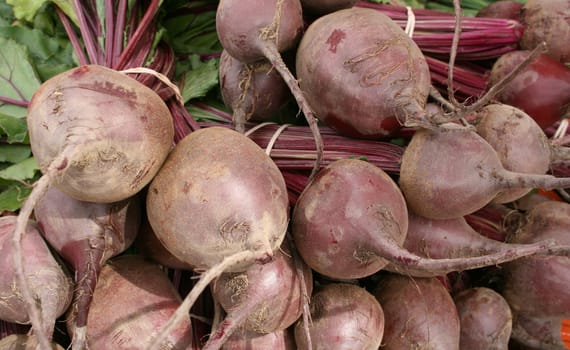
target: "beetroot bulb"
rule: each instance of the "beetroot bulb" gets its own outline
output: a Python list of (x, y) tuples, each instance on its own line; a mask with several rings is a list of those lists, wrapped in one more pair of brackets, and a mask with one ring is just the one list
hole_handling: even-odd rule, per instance
[(502, 295), (492, 289), (485, 287), (471, 287), (460, 292), (453, 297), (455, 304), (457, 308), (460, 321), (460, 350), (475, 350), (479, 349), (498, 350), (503, 350), (508, 349), (508, 345), (512, 330), (512, 313), (508, 304)]
[(558, 178), (551, 175), (518, 173), (506, 170), (502, 164), (498, 154), (488, 142), (470, 128), (460, 126), (456, 124), (447, 123), (438, 130), (421, 129), (415, 132), (405, 150), (401, 162), (399, 184), (409, 208), (418, 215), (433, 219), (449, 219), (468, 215), (484, 207), (505, 190), (529, 188), (553, 189), (570, 187), (570, 178)]
[(357, 279), (372, 275), (390, 264), (404, 273), (409, 270), (438, 275), (492, 265), (527, 255), (546, 251), (552, 245), (549, 241), (542, 244), (520, 247), (485, 255), (444, 259), (430, 259), (411, 253), (402, 246), (406, 238), (408, 227), (408, 210), (403, 196), (396, 183), (383, 170), (363, 160), (351, 159), (336, 160), (318, 173), (314, 180), (307, 185), (297, 200), (291, 222), (291, 228), (296, 247), (304, 261), (316, 272), (335, 279)]
[(141, 217), (141, 209), (140, 200), (137, 196), (114, 203), (97, 203), (81, 201), (72, 198), (52, 186), (37, 204), (34, 213), (42, 235), (54, 250), (73, 268), (75, 285), (73, 308), (70, 316), (75, 324), (73, 328), (75, 332), (72, 336), (73, 348), (79, 350), (85, 348), (87, 315), (99, 272), (108, 259), (123, 252), (132, 244), (139, 229)]
[[(425, 218), (408, 211), (408, 228), (406, 238), (403, 244), (403, 248), (416, 255), (427, 258), (436, 259), (458, 259), (470, 257), (482, 256), (490, 254), (503, 253), (509, 254), (518, 250), (528, 248), (535, 249), (538, 243), (520, 244), (500, 242), (482, 235), (474, 230), (463, 217), (459, 218), (438, 220)], [(437, 272), (431, 272), (424, 269), (416, 269), (412, 266), (408, 266), (402, 271), (401, 267), (391, 264), (386, 266), (386, 270), (397, 272), (401, 271), (407, 275), (418, 277), (429, 277), (441, 275)]]
[[(533, 118), (541, 128), (545, 129), (553, 125), (563, 117), (569, 111), (570, 99), (570, 68), (547, 54), (541, 54), (531, 62), (500, 91), (496, 97), (498, 101), (521, 109)], [(517, 50), (504, 54), (498, 58), (493, 65), (489, 77), (489, 86), (493, 86), (530, 55), (530, 50)]]
[(146, 200), (147, 216), (153, 231), (166, 248), (177, 258), (203, 273), (186, 298), (180, 308), (149, 348), (157, 348), (159, 342), (177, 322), (185, 318), (193, 303), (212, 280), (224, 272), (240, 272), (257, 262), (268, 262), (284, 240), (289, 220), (289, 206), (287, 189), (281, 172), (270, 157), (248, 137), (231, 129), (222, 127), (209, 127), (192, 132), (178, 143), (149, 187)]
[[(28, 282), (33, 297), (41, 306), (41, 324), (44, 334), (47, 335), (48, 345), (44, 344), (40, 338), (37, 339), (42, 348), (48, 349), (50, 341), (53, 336), (56, 320), (70, 307), (74, 286), (68, 271), (55, 257), (41, 235), (34, 221), (29, 221), (22, 239), (22, 249), (27, 259), (24, 266), (25, 277)], [(0, 319), (13, 323), (30, 324), (30, 318), (27, 312), (26, 301), (22, 296), (16, 280), (15, 272), (12, 267), (14, 251), (11, 241), (16, 220), (16, 216), (1, 216), (0, 221), (0, 263), (5, 267), (4, 271), (0, 276)], [(37, 329), (32, 328), (32, 334), (36, 333)]]
[(212, 295), (215, 300), (220, 303), (226, 314), (219, 327), (212, 332), (208, 341), (202, 348), (210, 350), (219, 349), (234, 332), (240, 327), (246, 331), (264, 334), (286, 329), (299, 319), (303, 311), (304, 298), (310, 296), (313, 287), (311, 270), (303, 263), (304, 281), (308, 295), (304, 296), (302, 290), (293, 259), (285, 244), (281, 251), (277, 251), (272, 261), (263, 265), (255, 264), (243, 272), (233, 273), (225, 273), (212, 282)]
[(512, 19), (520, 21), (522, 6), (523, 8), (523, 3), (517, 1), (511, 0), (498, 0), (493, 2), (492, 2), (477, 12), (476, 17), (495, 18), (505, 18)]
[[(148, 344), (152, 336), (158, 332), (174, 313), (181, 302), (180, 296), (163, 269), (156, 263), (149, 261), (138, 255), (125, 254), (111, 259), (102, 267), (97, 284), (93, 292), (93, 298), (87, 321), (87, 341), (89, 349), (144, 349)], [(191, 348), (192, 338), (192, 332), (190, 317), (186, 317), (168, 336), (162, 344), (162, 349), (181, 350)], [(68, 330), (72, 333), (73, 322), (67, 322)]]
[(264, 59), (250, 63), (244, 63), (230, 56), (226, 50), (222, 50), (219, 66), (219, 72), (220, 90), (224, 104), (231, 109), (236, 130), (243, 133), (245, 121), (268, 121), (290, 100), (291, 94), (281, 75), (274, 69), (270, 62)]
[(384, 335), (382, 343), (382, 350), (411, 349), (434, 349), (459, 350), (460, 336), (460, 323), (457, 309), (451, 295), (440, 281), (436, 277), (426, 278), (417, 278), (396, 274), (386, 274), (380, 276), (379, 282), (374, 286), (372, 293), (379, 302), (384, 311), (385, 321)]
[(570, 3), (566, 0), (550, 0), (546, 1), (540, 0), (527, 0), (522, 10), (521, 21), (525, 28), (519, 44), (524, 49), (531, 50), (542, 42), (546, 42), (548, 49), (548, 53), (553, 57), (563, 63), (570, 61), (570, 50), (567, 44), (570, 38), (570, 22), (567, 20), (570, 15)]
[(408, 37), (404, 30), (386, 15), (373, 9), (353, 7), (353, 8), (336, 11), (320, 17), (309, 25), (297, 50), (296, 63), (296, 70), (300, 86), (319, 119), (345, 136), (361, 138), (388, 138), (395, 135), (403, 126), (427, 125), (425, 109), (431, 84), (429, 68), (422, 53), (413, 40)]
[(300, 0), (221, 0), (218, 5), (216, 15), (216, 29), (221, 46), (234, 58), (244, 63), (252, 63), (265, 58), (283, 78), (304, 115), (314, 137), (317, 157), (310, 177), (313, 177), (320, 167), (322, 159), (323, 143), (314, 113), (301, 90), (297, 81), (283, 60), (281, 53), (291, 49), (295, 49), (303, 34), (304, 22)]
[[(570, 318), (570, 293), (568, 289), (570, 282), (570, 256), (537, 256), (535, 257), (528, 257), (504, 264), (501, 270), (503, 277), (503, 287), (501, 292), (510, 305), (514, 312), (541, 317), (565, 317)], [(531, 243), (546, 239), (554, 239), (560, 245), (570, 245), (570, 204), (557, 201), (548, 201), (537, 204), (526, 213), (524, 222), (521, 228), (511, 236), (510, 241), (517, 243)]]
[[(371, 293), (362, 287), (347, 283), (331, 283), (323, 286), (316, 290), (310, 300), (311, 320), (309, 330), (314, 350), (343, 349), (354, 349), (377, 350), (382, 343), (385, 324), (383, 308)], [(294, 328), (295, 342), (298, 349), (308, 349), (306, 337), (302, 322), (298, 322)]]
[[(550, 350), (567, 350), (570, 345), (570, 321), (568, 318), (552, 317), (541, 317), (524, 315), (515, 313), (513, 319), (513, 326), (511, 338), (513, 343), (529, 347), (523, 349)], [(519, 349), (517, 346), (512, 349)]]
[[(32, 152), (43, 174), (35, 183), (32, 191), (20, 209), (13, 240), (15, 246), (14, 263), (20, 287), (27, 303), (33, 327), (40, 328), (40, 311), (33, 299), (24, 276), (23, 267), (25, 260), (21, 253), (20, 243), (23, 232), (37, 202), (52, 184), (60, 190), (75, 199), (94, 202), (115, 202), (131, 197), (143, 189), (155, 175), (172, 147), (174, 136), (173, 119), (164, 101), (154, 91), (127, 75), (108, 68), (96, 65), (85, 65), (66, 71), (47, 80), (36, 90), (29, 103), (26, 118)], [(47, 346), (46, 334), (38, 333), (39, 342)]]
[[(493, 148), (497, 153), (504, 168), (510, 171), (533, 174), (546, 174), (549, 169), (553, 154), (551, 144), (541, 127), (527, 114), (518, 108), (504, 104), (489, 104), (477, 113), (476, 127), (477, 133), (483, 137)], [(521, 198), (532, 190), (532, 188), (505, 190), (496, 196), (492, 202), (497, 203), (509, 203)]]

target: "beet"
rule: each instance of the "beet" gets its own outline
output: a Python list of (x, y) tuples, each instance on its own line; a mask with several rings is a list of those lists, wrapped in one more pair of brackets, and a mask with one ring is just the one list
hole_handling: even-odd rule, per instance
[[(553, 125), (563, 117), (569, 111), (570, 99), (570, 68), (556, 60), (547, 54), (541, 54), (508, 83), (502, 91), (496, 96), (498, 100), (504, 103), (521, 109), (533, 118), (541, 128), (545, 129)], [(518, 50), (504, 54), (496, 60), (492, 67), (489, 77), (489, 87), (494, 85), (530, 55), (530, 51)]]
[(484, 349), (495, 350), (508, 349), (508, 345), (512, 330), (512, 312), (507, 302), (498, 292), (486, 287), (473, 287), (462, 291), (454, 296), (454, 301), (457, 308), (460, 321), (460, 350), (467, 350)]
[(505, 18), (520, 21), (523, 3), (517, 1), (511, 0), (499, 0), (490, 3), (486, 6), (481, 9), (477, 12), (476, 17), (493, 18)]
[[(300, 0), (221, 0), (218, 5), (216, 13), (216, 29), (221, 46), (234, 58), (245, 63), (251, 63), (266, 58), (282, 77), (302, 111), (314, 137), (317, 155), (311, 177), (319, 170), (322, 157), (323, 143), (314, 113), (301, 90), (297, 81), (281, 57), (282, 52), (295, 48), (303, 34), (304, 22)], [(249, 19), (244, 21), (244, 17)]]
[[(40, 306), (40, 324), (43, 329), (35, 331), (44, 333), (48, 341), (52, 339), (56, 321), (69, 307), (72, 301), (73, 283), (67, 269), (57, 260), (40, 234), (35, 222), (29, 221), (21, 241), (22, 252), (25, 257), (23, 268), (32, 298), (37, 301)], [(16, 272), (13, 266), (14, 249), (12, 240), (14, 228), (17, 220), (16, 216), (1, 216), (0, 221), (0, 264), (5, 267), (3, 272), (0, 276), (0, 319), (13, 323), (30, 324), (31, 320), (26, 303), (26, 299), (22, 296), (22, 291), (17, 282)], [(42, 339), (38, 338), (38, 342), (43, 348), (47, 348)]]
[(566, 0), (550, 0), (546, 1), (540, 0), (527, 0), (522, 10), (521, 21), (525, 28), (520, 41), (521, 48), (531, 50), (542, 42), (546, 42), (548, 49), (548, 53), (553, 57), (563, 63), (570, 61), (570, 50), (567, 43), (570, 38), (570, 23), (568, 19), (570, 16), (570, 3)]
[(365, 161), (356, 159), (342, 159), (334, 162), (322, 170), (305, 188), (297, 200), (292, 217), (292, 235), (299, 253), (305, 262), (315, 271), (325, 276), (336, 279), (357, 279), (372, 275), (382, 269), (389, 263), (403, 273), (410, 273), (414, 271), (438, 275), (497, 264), (531, 254), (546, 252), (553, 242), (548, 241), (535, 245), (515, 248), (487, 255), (449, 259), (427, 259), (412, 253), (402, 247), (408, 231), (408, 211), (402, 194), (395, 182), (381, 169)]
[(97, 203), (81, 201), (71, 198), (56, 188), (52, 186), (39, 201), (34, 212), (41, 233), (46, 240), (74, 270), (75, 285), (73, 311), (70, 316), (74, 319), (73, 349), (83, 349), (85, 345), (85, 329), (89, 307), (100, 269), (108, 259), (123, 252), (132, 244), (139, 229), (141, 217), (141, 209), (140, 200), (137, 196), (114, 203)]
[[(359, 286), (346, 283), (334, 283), (325, 285), (312, 295), (310, 305), (312, 322), (309, 326), (310, 335), (314, 349), (378, 349), (383, 342), (384, 314), (382, 307), (370, 292)], [(301, 321), (294, 327), (295, 341), (298, 349), (307, 349), (306, 337)]]
[(244, 331), (266, 334), (286, 329), (294, 323), (302, 315), (304, 298), (310, 297), (312, 290), (312, 274), (309, 268), (303, 263), (304, 279), (308, 295), (304, 296), (301, 287), (301, 282), (297, 275), (297, 271), (289, 250), (284, 244), (280, 251), (276, 252), (272, 261), (262, 265), (257, 264), (240, 273), (225, 273), (212, 282), (212, 296), (222, 307), (226, 311), (227, 315), (205, 345), (204, 349), (218, 349), (237, 328), (243, 326)]
[(497, 153), (489, 143), (471, 129), (448, 123), (438, 130), (421, 129), (415, 132), (402, 157), (399, 184), (409, 208), (415, 213), (426, 218), (439, 219), (456, 218), (470, 214), (484, 207), (503, 191), (511, 189), (534, 188), (552, 189), (570, 187), (570, 178), (559, 178), (549, 175), (525, 174), (508, 171), (503, 166)]
[[(424, 218), (408, 211), (408, 231), (402, 247), (411, 253), (422, 257), (434, 259), (457, 259), (502, 253), (517, 254), (517, 250), (536, 247), (536, 243), (520, 244), (500, 242), (482, 235), (474, 230), (463, 217), (458, 218), (437, 220)], [(416, 269), (412, 266), (407, 266), (403, 271), (401, 267), (391, 264), (386, 266), (386, 270), (403, 273), (417, 277), (429, 277), (441, 275), (438, 271), (434, 272), (424, 269)]]
[[(112, 259), (101, 269), (98, 282), (93, 293), (93, 297), (87, 323), (87, 333), (88, 349), (144, 349), (148, 344), (151, 337), (157, 333), (176, 311), (181, 302), (180, 296), (160, 266), (137, 255), (122, 255)], [(192, 341), (192, 330), (189, 317), (186, 317), (168, 336), (162, 344), (166, 349), (187, 349)], [(68, 330), (72, 333), (73, 323), (68, 322)]]
[[(570, 257), (566, 256), (540, 256), (528, 257), (502, 265), (502, 272), (504, 280), (504, 286), (501, 292), (510, 305), (514, 312), (543, 317), (568, 317), (570, 313), (570, 293), (567, 287), (570, 282)], [(567, 231), (570, 226), (570, 204), (556, 201), (547, 201), (535, 205), (531, 210), (526, 213), (526, 220), (521, 228), (509, 240), (516, 243), (529, 243), (539, 241), (543, 239), (554, 239), (560, 245), (570, 246), (570, 236)]]
[(220, 90), (224, 104), (231, 109), (236, 130), (244, 133), (244, 122), (249, 121), (268, 121), (290, 100), (291, 94), (281, 75), (274, 69), (270, 62), (264, 59), (250, 63), (243, 63), (229, 55), (226, 50), (222, 50), (219, 66), (219, 72)]
[(383, 344), (382, 349), (388, 350), (399, 349), (436, 349), (459, 350), (460, 338), (460, 322), (457, 310), (451, 295), (437, 278), (413, 278), (397, 274), (387, 274), (382, 276), (372, 292), (384, 310), (385, 322)]
[(569, 330), (570, 326), (568, 319), (557, 317), (542, 317), (530, 316), (522, 314), (515, 314), (513, 320), (512, 340), (529, 347), (533, 349), (548, 350), (566, 350), (570, 344)]
[(150, 185), (147, 195), (147, 215), (153, 231), (166, 248), (176, 257), (199, 271), (205, 271), (185, 299), (181, 307), (172, 320), (154, 341), (151, 348), (159, 346), (158, 342), (179, 320), (185, 317), (192, 304), (213, 279), (224, 272), (242, 272), (256, 262), (267, 262), (283, 242), (288, 225), (289, 209), (287, 189), (281, 172), (265, 151), (247, 137), (231, 129), (220, 127), (211, 127), (192, 132), (178, 143)]
[(164, 101), (152, 90), (141, 83), (117, 71), (97, 65), (85, 65), (61, 73), (44, 82), (35, 92), (28, 105), (27, 124), (32, 152), (44, 175), (34, 183), (34, 188), (20, 209), (14, 232), (15, 255), (14, 260), (18, 282), (28, 306), (33, 328), (39, 329), (38, 337), (41, 343), (47, 346), (47, 335), (41, 332), (38, 306), (32, 298), (23, 270), (24, 259), (20, 247), (21, 236), (36, 204), (52, 184), (60, 190), (75, 199), (94, 202), (115, 202), (131, 197), (143, 189), (152, 179), (164, 161), (173, 144), (174, 132), (172, 117)]
[(322, 16), (310, 24), (303, 37), (297, 51), (296, 70), (300, 86), (319, 119), (345, 136), (364, 138), (385, 138), (393, 136), (404, 126), (425, 125), (425, 108), (431, 84), (429, 69), (424, 57), (417, 45), (408, 36), (401, 27), (386, 15), (374, 9), (353, 7), (349, 9), (341, 10)]
[(53, 179), (54, 186), (75, 199), (94, 202), (114, 202), (130, 197), (147, 185), (159, 169), (171, 148), (174, 133), (171, 116), (167, 106), (153, 90), (122, 73), (98, 65), (90, 65), (71, 69), (48, 80), (34, 93), (28, 108), (27, 120), (32, 151), (44, 174)]
[[(514, 172), (534, 174), (546, 174), (549, 169), (552, 157), (551, 145), (546, 135), (539, 125), (527, 114), (517, 108), (504, 104), (489, 104), (478, 111), (476, 128), (477, 133), (483, 137), (493, 148), (497, 153), (504, 168)], [(507, 203), (517, 200), (530, 192), (532, 188), (522, 188), (503, 191), (492, 200), (496, 203)]]

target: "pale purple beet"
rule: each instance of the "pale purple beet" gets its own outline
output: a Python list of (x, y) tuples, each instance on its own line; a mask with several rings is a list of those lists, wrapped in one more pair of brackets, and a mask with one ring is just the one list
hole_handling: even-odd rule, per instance
[(334, 162), (319, 172), (315, 178), (305, 188), (296, 202), (292, 218), (292, 234), (297, 248), (304, 261), (313, 269), (323, 275), (338, 279), (356, 279), (372, 275), (391, 263), (393, 268), (404, 273), (418, 271), (435, 275), (493, 265), (520, 257), (546, 251), (552, 245), (551, 241), (511, 249), (486, 255), (445, 259), (428, 259), (412, 253), (402, 247), (408, 231), (408, 212), (404, 198), (396, 183), (383, 170), (363, 160), (351, 159), (342, 159)]
[(272, 261), (262, 265), (257, 264), (240, 273), (225, 273), (212, 282), (212, 295), (215, 300), (220, 303), (226, 314), (218, 328), (214, 330), (204, 348), (211, 350), (220, 348), (239, 326), (248, 331), (263, 334), (271, 333), (288, 328), (299, 319), (303, 311), (303, 303), (310, 297), (313, 287), (311, 270), (303, 263), (304, 279), (308, 295), (304, 296), (301, 287), (301, 281), (298, 277), (296, 268), (291, 254), (285, 245), (280, 250), (276, 252)]
[(512, 313), (510, 308), (504, 297), (497, 292), (487, 287), (472, 287), (464, 290), (455, 295), (453, 299), (457, 308), (460, 322), (460, 350), (467, 350), (486, 349), (491, 350), (503, 350), (508, 349), (508, 345), (512, 330)]
[(434, 349), (459, 350), (460, 338), (460, 323), (458, 313), (452, 297), (440, 281), (436, 278), (414, 278), (397, 274), (387, 274), (382, 276), (372, 292), (384, 310), (385, 321), (384, 334), (382, 345), (382, 350), (407, 349)]
[(546, 1), (540, 0), (527, 0), (522, 10), (521, 21), (525, 28), (519, 44), (523, 49), (532, 50), (543, 41), (547, 43), (548, 53), (556, 59), (563, 63), (570, 61), (570, 50), (567, 44), (570, 37), (570, 22), (568, 19), (570, 15), (570, 3), (566, 0), (550, 0)]
[(281, 53), (291, 49), (295, 49), (303, 34), (304, 22), (300, 0), (221, 0), (218, 5), (216, 13), (216, 29), (221, 46), (234, 58), (245, 63), (252, 63), (266, 58), (277, 72), (281, 75), (299, 106), (313, 134), (317, 155), (311, 177), (319, 170), (322, 159), (323, 143), (314, 113), (300, 88), (297, 80), (283, 60)]
[[(438, 220), (424, 218), (408, 211), (408, 231), (402, 247), (411, 253), (422, 257), (434, 259), (457, 259), (495, 254), (502, 252), (508, 254), (514, 253), (521, 248), (532, 247), (535, 243), (529, 243), (530, 245), (501, 242), (484, 236), (474, 230), (467, 222), (464, 217)], [(425, 269), (414, 269), (412, 265), (403, 268), (389, 264), (386, 269), (391, 271), (398, 272), (417, 277), (429, 277), (442, 275), (438, 272), (431, 272)]]
[(386, 15), (373, 9), (353, 7), (353, 8), (336, 11), (320, 17), (309, 25), (297, 50), (296, 71), (300, 86), (319, 119), (342, 134), (353, 137), (368, 138), (384, 138), (393, 136), (404, 126), (426, 125), (425, 110), (431, 82), (429, 69), (424, 57), (417, 45), (409, 37), (404, 30)]
[(90, 303), (100, 269), (108, 259), (125, 251), (133, 242), (139, 229), (141, 217), (141, 211), (140, 198), (136, 196), (114, 203), (95, 203), (76, 200), (70, 197), (55, 187), (51, 187), (37, 204), (34, 213), (42, 235), (50, 245), (73, 268), (75, 284), (73, 310), (70, 315), (75, 321), (73, 340), (73, 349), (83, 349), (85, 345), (85, 330)]
[(40, 313), (24, 276), (21, 237), (36, 204), (52, 184), (60, 190), (75, 199), (94, 202), (115, 202), (131, 197), (143, 189), (153, 178), (171, 149), (174, 138), (173, 120), (168, 107), (157, 93), (141, 83), (120, 72), (99, 65), (84, 65), (59, 74), (46, 81), (36, 90), (29, 103), (26, 118), (31, 148), (43, 174), (34, 184), (34, 188), (21, 207), (14, 231), (13, 243), (15, 247), (14, 262), (17, 279), (27, 304), (33, 328), (39, 329), (38, 338), (43, 347), (49, 346), (46, 333), (42, 335)]
[(484, 207), (503, 191), (511, 189), (532, 188), (554, 189), (570, 187), (570, 178), (559, 178), (549, 175), (528, 174), (512, 172), (505, 169), (497, 153), (489, 143), (471, 129), (462, 127), (456, 124), (445, 124), (441, 129), (435, 130), (422, 129), (415, 132), (402, 157), (399, 182), (400, 187), (405, 196), (408, 207), (415, 213), (427, 218), (438, 219), (456, 218), (470, 214)]
[[(570, 284), (570, 256), (536, 256), (522, 259), (504, 264), (501, 270), (504, 278), (504, 286), (501, 292), (515, 312), (542, 317), (567, 317), (570, 313), (570, 292), (568, 288)], [(527, 243), (536, 242), (543, 239), (554, 239), (560, 245), (570, 246), (570, 204), (556, 201), (547, 201), (535, 205), (526, 215), (526, 221), (519, 231), (512, 235), (510, 241), (518, 243)]]
[(517, 1), (509, 0), (499, 0), (490, 3), (486, 6), (477, 12), (476, 17), (494, 18), (507, 18), (509, 19), (520, 20), (523, 3)]
[(292, 328), (287, 329), (265, 334), (260, 334), (252, 332), (240, 331), (234, 332), (225, 343), (221, 350), (255, 350), (260, 349), (283, 350), (296, 350), (296, 348)]
[[(89, 349), (143, 349), (149, 344), (151, 337), (160, 331), (162, 326), (167, 323), (182, 302), (180, 296), (165, 273), (158, 264), (149, 261), (137, 255), (122, 255), (112, 259), (101, 269), (98, 282), (95, 288), (87, 323), (87, 341)], [(189, 317), (187, 317), (167, 336), (162, 346), (166, 349), (187, 349), (192, 343), (192, 330)], [(72, 325), (70, 321), (67, 328), (72, 332)]]
[(220, 57), (219, 72), (220, 90), (223, 102), (233, 112), (233, 120), (236, 130), (244, 133), (244, 122), (249, 121), (267, 121), (274, 117), (279, 110), (290, 100), (291, 94), (281, 75), (272, 67), (271, 63), (264, 59), (251, 63), (243, 63), (229, 55), (227, 51), (223, 50)]
[[(504, 168), (514, 172), (534, 174), (544, 174), (548, 172), (552, 157), (551, 146), (547, 136), (534, 119), (520, 109), (504, 104), (489, 104), (481, 109), (477, 114), (476, 130), (493, 148), (497, 153)], [(496, 203), (507, 203), (517, 200), (530, 192), (532, 188), (506, 190), (500, 193), (492, 200)]]
[[(362, 287), (346, 283), (331, 283), (323, 286), (316, 291), (311, 298), (310, 306), (311, 312), (311, 321), (309, 329), (314, 350), (339, 349), (378, 349), (382, 343), (385, 324), (383, 308), (371, 293)], [(306, 337), (301, 321), (294, 327), (295, 341), (298, 349), (307, 349)]]
[[(517, 343), (528, 347), (524, 349), (549, 350), (566, 350), (570, 345), (570, 319), (561, 317), (539, 317), (515, 313), (513, 320), (512, 340)], [(516, 346), (514, 349), (518, 349)]]
[(192, 132), (178, 143), (151, 184), (147, 194), (147, 216), (156, 236), (175, 257), (204, 273), (186, 297), (179, 310), (149, 348), (158, 348), (160, 340), (178, 322), (185, 317), (194, 302), (211, 281), (222, 273), (243, 271), (256, 262), (268, 262), (284, 240), (289, 218), (289, 206), (287, 189), (281, 172), (269, 156), (254, 142), (239, 132), (224, 127), (211, 127)]
[[(22, 252), (25, 257), (24, 271), (33, 297), (41, 306), (41, 325), (49, 340), (53, 335), (56, 319), (65, 313), (72, 301), (73, 283), (68, 271), (54, 256), (38, 230), (35, 221), (29, 221), (22, 239)], [(0, 319), (10, 322), (24, 324), (30, 324), (30, 318), (27, 312), (26, 300), (22, 298), (21, 292), (17, 282), (13, 265), (14, 250), (12, 243), (13, 230), (17, 220), (16, 216), (1, 216), (0, 221), (0, 264), (5, 267), (0, 277)]]

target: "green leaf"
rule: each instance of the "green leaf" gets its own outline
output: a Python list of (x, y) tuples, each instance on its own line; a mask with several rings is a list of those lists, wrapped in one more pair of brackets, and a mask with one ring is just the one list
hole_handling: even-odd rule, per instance
[(218, 86), (218, 60), (213, 59), (203, 62), (199, 61), (196, 55), (190, 58), (191, 69), (185, 73), (184, 78), (183, 87), (181, 93), (185, 103), (192, 99), (205, 96), (212, 88)]
[(0, 113), (0, 130), (2, 134), (7, 136), (7, 142), (12, 143), (28, 143), (27, 124), (25, 119), (11, 116)]
[(20, 208), (23, 202), (31, 192), (33, 187), (27, 186), (21, 183), (15, 182), (11, 182), (13, 183), (4, 190), (5, 191), (0, 192), (0, 211), (15, 211)]
[(17, 163), (23, 161), (31, 156), (31, 150), (30, 146), (26, 145), (0, 145), (0, 162)]
[(0, 178), (6, 180), (10, 180), (23, 181), (33, 179), (39, 169), (38, 165), (34, 157), (29, 157), (2, 170), (0, 170)]
[[(13, 40), (0, 37), (0, 46), (3, 50), (0, 50), (0, 96), (10, 98), (21, 101), (29, 101), (34, 93), (41, 84), (31, 64), (26, 48)], [(6, 104), (0, 105), (0, 113), (21, 117), (21, 110), (15, 109), (14, 106)]]
[(48, 0), (5, 0), (8, 4), (12, 5), (15, 17), (21, 19), (28, 21), (32, 21), (34, 17), (37, 12), (44, 4)]

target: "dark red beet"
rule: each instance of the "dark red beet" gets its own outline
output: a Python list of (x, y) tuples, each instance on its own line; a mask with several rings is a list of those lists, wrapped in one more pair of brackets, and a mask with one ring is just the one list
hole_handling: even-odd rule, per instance
[[(525, 258), (505, 264), (502, 269), (504, 276), (504, 287), (501, 292), (509, 303), (514, 312), (543, 317), (564, 317), (570, 315), (570, 292), (568, 288), (570, 284), (570, 256), (536, 256)], [(570, 245), (570, 236), (567, 231), (570, 226), (570, 204), (556, 201), (548, 201), (536, 205), (527, 213), (526, 222), (518, 232), (514, 234), (511, 241), (518, 243), (525, 243), (536, 242), (543, 239), (554, 239), (561, 245)]]
[(471, 129), (454, 124), (447, 124), (439, 130), (422, 129), (415, 132), (402, 157), (399, 182), (400, 187), (406, 198), (407, 204), (414, 213), (427, 218), (438, 219), (456, 218), (470, 214), (484, 207), (503, 191), (510, 189), (531, 188), (553, 189), (570, 187), (570, 178), (559, 178), (549, 175), (525, 174), (508, 171), (503, 166), (497, 153), (489, 143)]
[(507, 349), (512, 329), (512, 312), (506, 300), (497, 292), (489, 288), (483, 287), (474, 287), (462, 291), (453, 297), (457, 308), (460, 321), (460, 350), (476, 350), (480, 349), (497, 350)]
[(382, 343), (382, 349), (388, 350), (405, 349), (436, 349), (459, 350), (460, 334), (460, 323), (457, 310), (452, 297), (442, 283), (436, 278), (413, 278), (397, 274), (382, 275), (379, 282), (374, 288), (372, 293), (380, 303), (384, 311), (385, 319), (384, 337)]
[[(541, 54), (511, 81), (506, 86), (497, 96), (498, 100), (506, 104), (519, 108), (531, 116), (543, 130), (558, 122), (567, 112), (570, 104), (570, 68), (546, 54)], [(497, 59), (492, 68), (489, 79), (489, 86), (492, 86), (510, 72), (529, 55), (531, 51), (519, 50), (507, 53)]]
[[(276, 252), (272, 261), (263, 265), (255, 264), (242, 273), (225, 273), (212, 282), (212, 296), (223, 308), (226, 312), (226, 316), (205, 345), (204, 349), (218, 349), (238, 327), (242, 326), (247, 331), (265, 334), (283, 330), (292, 325), (302, 315), (304, 298), (293, 260), (288, 249), (284, 245), (281, 251)], [(312, 274), (310, 269), (303, 263), (304, 280), (309, 298), (312, 291)]]
[(291, 94), (281, 75), (273, 67), (270, 62), (264, 59), (250, 63), (243, 63), (229, 55), (227, 51), (223, 49), (219, 65), (219, 73), (220, 89), (223, 101), (227, 107), (231, 109), (236, 130), (243, 132), (245, 122), (249, 120), (256, 121), (268, 121), (291, 99)]
[(297, 52), (296, 70), (300, 85), (318, 118), (344, 135), (362, 138), (377, 138), (394, 136), (403, 125), (411, 125), (425, 121), (425, 108), (431, 83), (429, 68), (421, 51), (400, 26), (383, 13), (374, 9), (354, 7), (324, 15), (311, 23), (302, 39)]
[[(378, 349), (382, 342), (384, 325), (384, 314), (381, 306), (371, 293), (359, 286), (346, 283), (332, 283), (324, 286), (313, 294), (310, 304), (312, 322), (309, 326), (309, 331), (314, 349)], [(295, 326), (295, 341), (298, 349), (307, 349), (306, 337), (301, 322)]]

